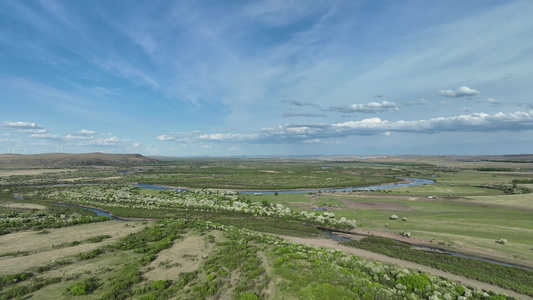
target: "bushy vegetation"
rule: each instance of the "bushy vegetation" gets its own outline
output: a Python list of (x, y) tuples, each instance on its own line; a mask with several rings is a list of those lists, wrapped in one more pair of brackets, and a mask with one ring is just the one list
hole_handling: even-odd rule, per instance
[(359, 241), (351, 241), (343, 243), (346, 245), (387, 255), (393, 257), (414, 262), (441, 270), (497, 285), (515, 291), (533, 296), (533, 288), (530, 283), (533, 282), (533, 271), (515, 267), (511, 267), (473, 259), (436, 253), (413, 250), (410, 245), (398, 242), (391, 239), (379, 237), (367, 237)]
[(27, 284), (15, 284), (5, 289), (0, 290), (0, 299), (7, 299), (20, 298), (24, 296), (39, 290), (49, 285), (58, 283), (62, 281), (62, 277), (52, 277), (48, 278), (40, 277), (35, 277)]
[(344, 218), (336, 218), (333, 212), (320, 212), (294, 211), (280, 204), (273, 204), (258, 202), (233, 192), (214, 190), (194, 190), (186, 192), (178, 192), (167, 189), (155, 196), (141, 193), (140, 188), (127, 185), (86, 185), (84, 186), (68, 186), (36, 189), (32, 192), (24, 195), (28, 198), (36, 198), (92, 207), (98, 207), (109, 210), (118, 208), (138, 211), (163, 210), (172, 209), (178, 211), (229, 213), (260, 218), (274, 218), (288, 220), (293, 220), (341, 228), (353, 228), (356, 224), (355, 220), (351, 220)]
[(47, 228), (58, 228), (66, 226), (70, 226), (80, 224), (108, 221), (110, 219), (106, 217), (98, 217), (94, 215), (87, 215), (87, 212), (69, 208), (62, 209), (61, 207), (50, 205), (48, 209), (40, 211), (17, 209), (4, 209), (0, 208), (0, 234), (6, 234), (17, 231), (30, 229), (37, 230), (41, 230)]
[(494, 189), (502, 191), (506, 194), (524, 194), (532, 192), (527, 188), (518, 186), (517, 186), (515, 182), (513, 185), (501, 185), (503, 184), (495, 185), (490, 185), (486, 184), (480, 185), (476, 185), (476, 187), (483, 188)]
[(80, 282), (75, 283), (71, 285), (67, 288), (67, 292), (71, 295), (78, 296), (83, 295), (90, 294), (100, 286), (99, 280), (96, 278), (92, 277), (84, 279)]

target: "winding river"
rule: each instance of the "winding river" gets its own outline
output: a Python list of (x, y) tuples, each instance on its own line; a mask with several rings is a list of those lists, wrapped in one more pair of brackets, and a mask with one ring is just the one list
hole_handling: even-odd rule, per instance
[[(319, 191), (328, 192), (343, 192), (371, 190), (386, 189), (408, 186), (428, 185), (434, 183), (433, 180), (417, 178), (405, 177), (398, 177), (402, 182), (378, 185), (359, 187), (352, 187), (332, 189), (316, 189), (294, 190), (251, 190), (239, 191), (239, 194), (272, 194), (276, 193), (280, 194), (299, 193), (318, 193)], [(171, 188), (157, 185), (147, 184), (133, 184), (131, 185), (147, 189), (162, 190), (169, 189), (177, 191), (187, 191), (187, 189), (179, 188)]]
[(77, 205), (61, 203), (53, 203), (60, 206), (74, 207), (83, 209), (88, 210), (95, 213), (98, 216), (102, 216), (110, 218), (111, 220), (120, 221), (126, 221), (128, 220), (118, 218), (111, 215), (109, 212), (98, 209), (88, 207)]

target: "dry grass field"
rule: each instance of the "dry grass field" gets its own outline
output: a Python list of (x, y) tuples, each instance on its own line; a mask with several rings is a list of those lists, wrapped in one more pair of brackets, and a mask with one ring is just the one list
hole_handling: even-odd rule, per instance
[[(80, 253), (87, 252), (107, 244), (113, 243), (122, 237), (134, 232), (137, 232), (145, 227), (141, 222), (104, 222), (98, 223), (80, 225), (55, 229), (47, 229), (45, 234), (38, 231), (24, 231), (0, 236), (0, 266), (0, 275), (5, 275), (24, 272), (31, 269), (39, 266), (43, 266), (49, 263), (74, 256)], [(82, 241), (100, 235), (108, 235), (112, 238), (106, 239), (99, 243), (82, 243), (78, 245), (58, 248), (58, 245), (67, 245), (76, 241)], [(26, 252), (22, 257), (18, 255), (12, 256), (8, 253)]]

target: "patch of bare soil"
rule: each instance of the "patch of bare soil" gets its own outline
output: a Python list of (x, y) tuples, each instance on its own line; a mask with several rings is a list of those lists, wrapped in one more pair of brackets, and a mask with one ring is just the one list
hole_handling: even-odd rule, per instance
[(320, 209), (324, 209), (327, 211), (336, 211), (342, 209), (337, 207), (336, 207), (317, 205), (312, 204), (314, 203), (302, 202), (294, 202), (293, 204), (303, 209), (309, 210)]
[[(210, 255), (215, 244), (206, 242), (203, 236), (195, 235), (181, 240), (176, 240), (171, 248), (161, 251), (158, 256), (148, 267), (148, 272), (144, 275), (150, 280), (176, 280), (179, 276), (180, 273), (191, 272), (197, 270), (205, 256), (206, 257)], [(221, 232), (216, 231), (209, 233), (215, 236), (215, 240), (219, 240), (223, 237)]]
[(395, 211), (411, 211), (414, 210), (410, 207), (401, 203), (393, 202), (380, 202), (362, 201), (358, 201), (340, 200), (347, 208), (354, 209), (365, 209)]
[(45, 206), (33, 203), (0, 203), (0, 206), (8, 208), (23, 209), (38, 210), (42, 210), (47, 208)]
[(270, 174), (277, 173), (281, 173), (280, 171), (268, 170), (258, 170), (259, 173), (272, 173)]
[(529, 296), (517, 293), (511, 290), (504, 289), (497, 286), (464, 277), (415, 263), (394, 258), (385, 255), (374, 253), (370, 251), (345, 246), (332, 239), (318, 238), (304, 238), (285, 236), (279, 236), (286, 240), (303, 244), (328, 248), (335, 249), (346, 253), (351, 254), (367, 259), (397, 265), (403, 267), (420, 271), (432, 276), (446, 278), (464, 285), (474, 287), (478, 287), (484, 290), (490, 290), (495, 292), (502, 293), (521, 299), (533, 299)]
[[(258, 257), (261, 261), (261, 263), (267, 274), (272, 274), (272, 267), (268, 261), (266, 254), (262, 251), (258, 251), (257, 254)], [(267, 299), (273, 299), (275, 294), (276, 289), (276, 287), (275, 283), (273, 278), (270, 282), (266, 291), (264, 291)]]
[(68, 178), (62, 179), (63, 181), (70, 182), (85, 180), (89, 179), (90, 178), (82, 177), (76, 177), (74, 178)]

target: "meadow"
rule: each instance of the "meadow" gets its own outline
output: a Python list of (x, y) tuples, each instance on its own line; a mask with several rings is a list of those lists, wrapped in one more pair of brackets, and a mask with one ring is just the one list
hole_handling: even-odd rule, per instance
[[(0, 169), (0, 239), (2, 268), (1, 272), (0, 299), (32, 296), (39, 299), (83, 298), (100, 299), (315, 299), (504, 299), (512, 297), (430, 276), (396, 266), (366, 260), (343, 252), (289, 242), (277, 236), (293, 236), (314, 239), (327, 239), (319, 228), (329, 228), (353, 239), (351, 246), (393, 256), (387, 248), (402, 249), (400, 259), (410, 260), (515, 291), (514, 297), (525, 299), (533, 294), (528, 285), (510, 284), (505, 278), (529, 278), (533, 271), (487, 263), (487, 277), (467, 272), (481, 265), (474, 260), (469, 268), (457, 268), (444, 256), (390, 245), (391, 238), (479, 256), (533, 268), (533, 218), (529, 179), (533, 179), (533, 164), (509, 162), (461, 162), (427, 158), (367, 161), (307, 158), (303, 159), (190, 159), (162, 162), (157, 165), (128, 165), (66, 168)], [(397, 177), (415, 177), (435, 180), (435, 184), (366, 191), (324, 192), (333, 188), (366, 186), (400, 181)], [(59, 206), (55, 202), (98, 208), (130, 221), (110, 221), (82, 208)], [(238, 194), (239, 190), (278, 190), (316, 189), (319, 193), (286, 193)], [(139, 183), (188, 188), (188, 192), (142, 189), (129, 183)], [(362, 239), (363, 234), (386, 236), (385, 240)], [(93, 185), (72, 185), (72, 183), (106, 183)]]

